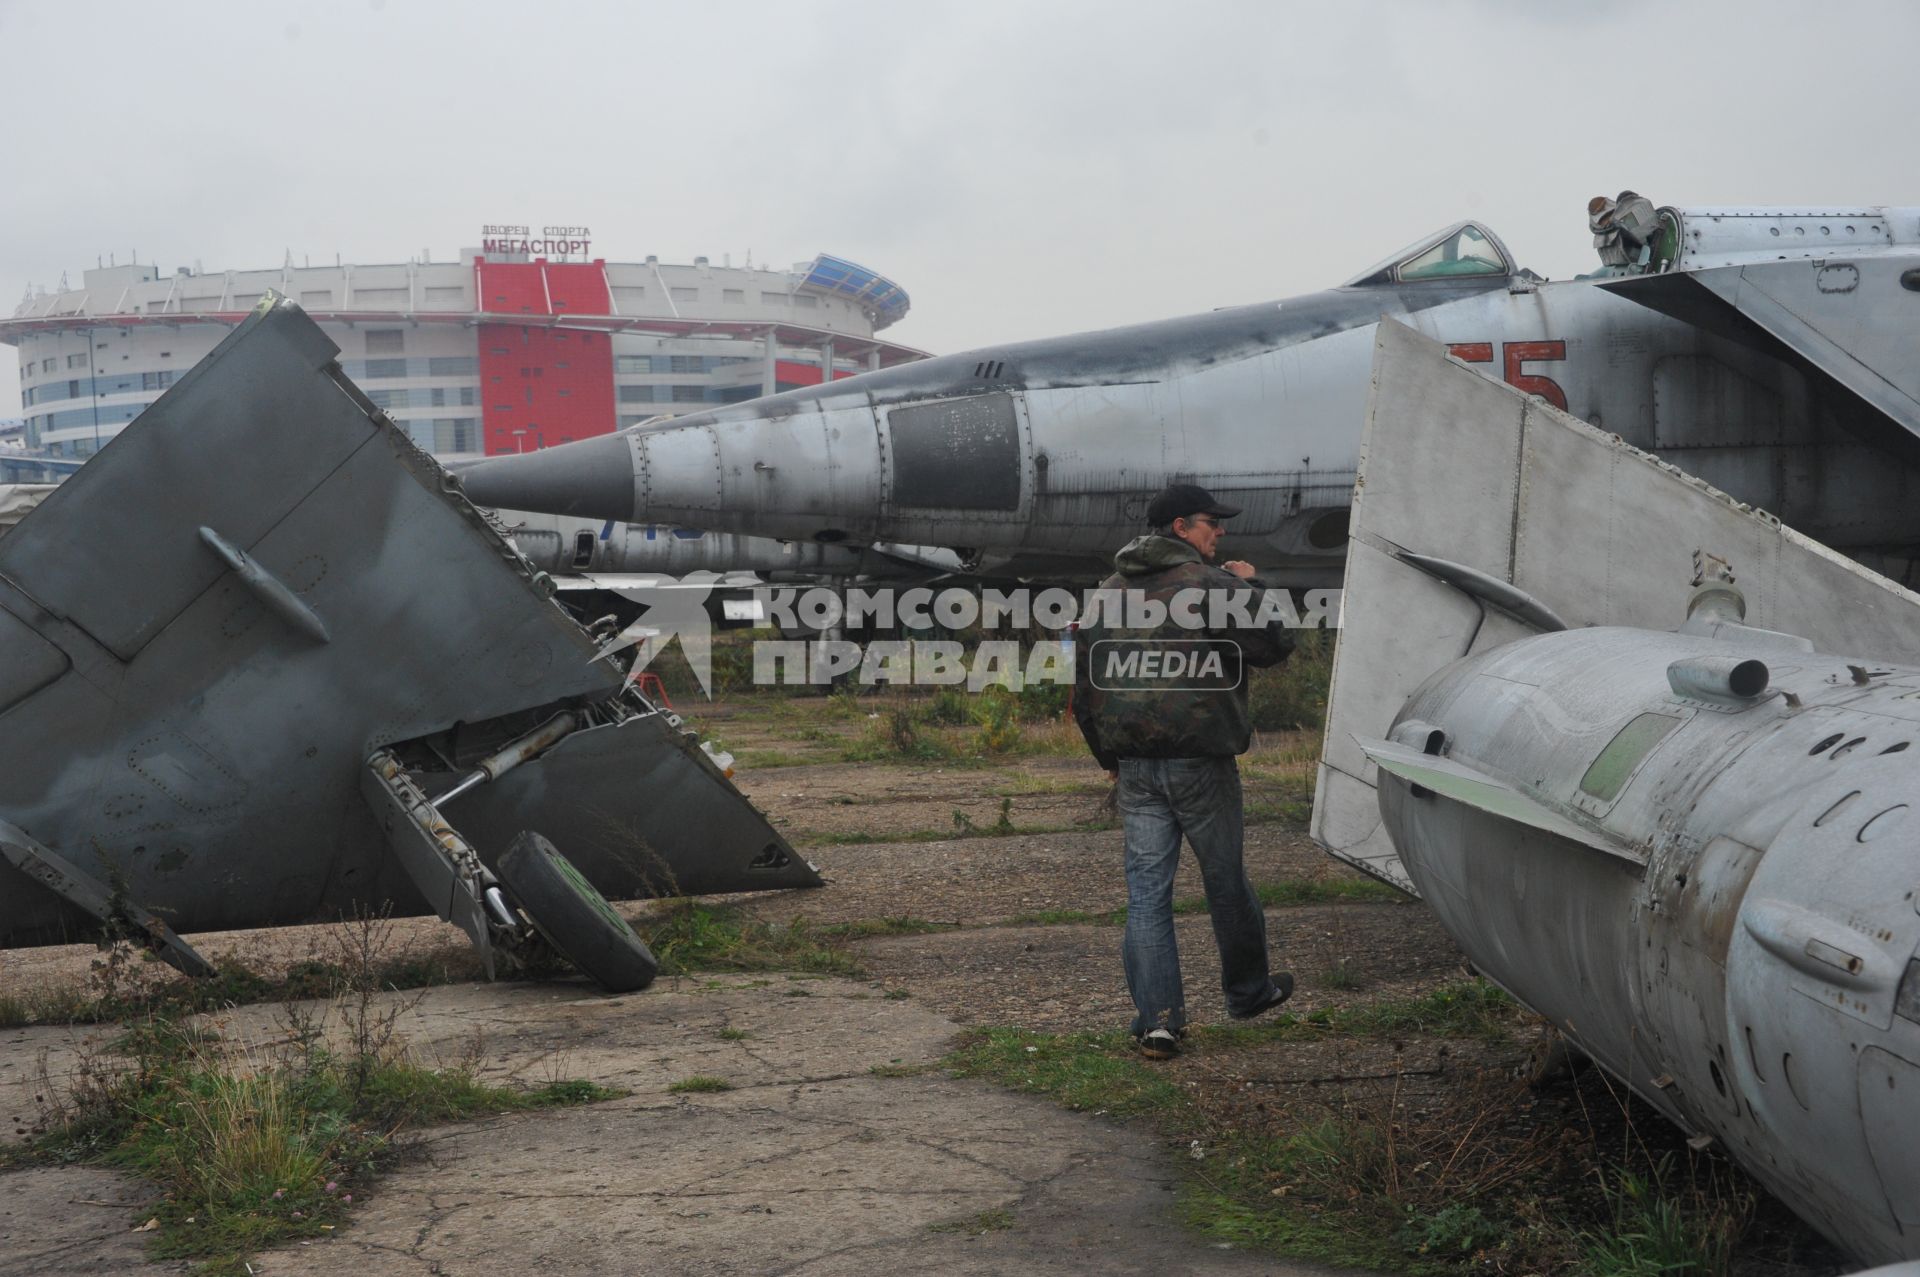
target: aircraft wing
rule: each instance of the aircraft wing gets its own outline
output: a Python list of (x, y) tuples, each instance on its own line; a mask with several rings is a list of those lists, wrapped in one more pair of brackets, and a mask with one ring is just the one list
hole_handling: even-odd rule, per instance
[(1313, 837), (1334, 856), (1407, 891), (1413, 886), (1381, 823), (1375, 780), (1380, 763), (1360, 742), (1388, 739), (1401, 706), (1433, 673), (1462, 657), (1557, 626), (1620, 625), (1672, 631), (1684, 622), (1691, 589), (1702, 570), (1723, 563), (1736, 576), (1748, 606), (1747, 625), (1804, 637), (1822, 651), (1920, 663), (1920, 597), (1650, 455), (1444, 356), (1441, 346), (1401, 325), (1385, 321), (1380, 328), (1351, 525), (1352, 534), (1312, 827)]
[(1920, 441), (1920, 362), (1913, 358), (1912, 322), (1920, 307), (1920, 253), (1876, 250), (1850, 256), (1742, 263), (1602, 281), (1599, 286), (1662, 313), (1766, 351), (1843, 390), (1873, 412), (1855, 426), (1869, 441), (1911, 457)]

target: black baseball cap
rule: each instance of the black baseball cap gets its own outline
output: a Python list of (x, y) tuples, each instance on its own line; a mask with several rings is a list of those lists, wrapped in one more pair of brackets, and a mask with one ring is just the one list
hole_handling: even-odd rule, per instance
[(1151, 527), (1166, 527), (1179, 518), (1189, 518), (1198, 514), (1206, 514), (1221, 518), (1229, 518), (1241, 514), (1241, 508), (1219, 502), (1203, 487), (1187, 483), (1174, 483), (1165, 487), (1152, 499), (1147, 508), (1147, 521)]

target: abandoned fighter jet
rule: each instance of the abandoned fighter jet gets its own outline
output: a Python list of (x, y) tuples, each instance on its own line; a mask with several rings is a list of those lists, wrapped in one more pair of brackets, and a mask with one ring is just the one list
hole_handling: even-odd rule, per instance
[(1443, 358), (1441, 347), (1399, 325), (1382, 324), (1314, 818), (1315, 837), (1338, 856), (1420, 893), (1471, 961), (1704, 1146), (1715, 1142), (1809, 1222), (1862, 1261), (1920, 1260), (1920, 868), (1920, 598), (1657, 459)]
[(1153, 323), (944, 356), (525, 455), (483, 461), (461, 473), (468, 495), (481, 504), (834, 543), (902, 542), (955, 548), (970, 568), (1005, 576), (1097, 575), (1112, 547), (1139, 531), (1147, 499), (1169, 480), (1195, 480), (1239, 507), (1233, 552), (1297, 587), (1337, 584), (1375, 329), (1389, 317), (1443, 341), (1476, 367), (1660, 454), (1828, 543), (1858, 554), (1920, 540), (1920, 376), (1901, 344), (1920, 305), (1920, 209), (1657, 209), (1635, 196), (1593, 210), (1604, 276), (1551, 284), (1521, 269), (1495, 234), (1475, 221), (1454, 224), (1323, 293)]
[(0, 775), (0, 946), (80, 939), (105, 918), (130, 922), (186, 970), (206, 965), (176, 933), (327, 920), (363, 908), (439, 913), (468, 932), (492, 972), (495, 949), (523, 955), (543, 936), (605, 985), (634, 988), (652, 978), (652, 957), (601, 898), (818, 885), (818, 876), (732, 785), (719, 762), (674, 718), (631, 692), (589, 634), (552, 601), (550, 584), (339, 371), (336, 348), (293, 303), (270, 297), (209, 356), (0, 540), (0, 707), (6, 740)]
[(680, 577), (699, 572), (715, 578), (719, 589), (732, 579), (779, 581), (892, 577), (958, 571), (961, 563), (952, 552), (926, 547), (840, 545), (776, 540), (672, 526), (583, 519), (501, 509), (496, 512), (510, 539), (535, 567), (554, 576), (559, 589), (569, 589), (568, 577), (615, 587), (624, 578)]

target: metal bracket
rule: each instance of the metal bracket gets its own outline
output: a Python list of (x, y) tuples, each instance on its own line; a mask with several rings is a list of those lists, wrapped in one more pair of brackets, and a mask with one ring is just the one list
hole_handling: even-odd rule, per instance
[(370, 757), (361, 778), (362, 793), (374, 813), (392, 851), (438, 916), (464, 930), (478, 951), (489, 979), (495, 978), (495, 946), (509, 947), (516, 941), (520, 923), (500, 892), (498, 881), (472, 848), (444, 819), (394, 755), (383, 749)]
[(119, 919), (128, 921), (141, 931), (164, 960), (190, 977), (212, 977), (217, 969), (175, 933), (161, 918), (114, 891), (106, 884), (42, 844), (11, 823), (0, 821), (0, 855), (20, 871), (104, 923)]

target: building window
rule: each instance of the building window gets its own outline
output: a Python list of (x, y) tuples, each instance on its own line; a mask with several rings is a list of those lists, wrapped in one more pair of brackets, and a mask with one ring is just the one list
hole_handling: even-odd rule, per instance
[(383, 411), (389, 411), (398, 405), (397, 401), (403, 396), (404, 392), (392, 390), (374, 390), (366, 392), (368, 399), (375, 407)]
[(443, 453), (471, 452), (476, 450), (474, 422), (473, 418), (440, 418), (433, 421), (433, 451)]
[(793, 299), (793, 304), (799, 308), (816, 308), (818, 304), (818, 299), (812, 295), (804, 294), (796, 294)]
[(47, 358), (42, 361), (41, 370), (44, 373), (49, 373), (55, 370), (57, 363), (57, 359), (53, 358)]
[(430, 357), (428, 361), (428, 375), (433, 376), (470, 376), (475, 374), (477, 361), (472, 357), (463, 356), (455, 357)]
[(699, 298), (699, 289), (695, 287), (685, 287), (677, 286), (670, 289), (671, 298), (675, 302), (697, 302)]
[(652, 357), (647, 355), (621, 355), (616, 358), (616, 371), (620, 373), (651, 373), (653, 369)]
[(459, 406), (473, 406), (476, 402), (476, 388), (470, 387), (460, 387), (458, 400)]
[(66, 360), (66, 365), (69, 369), (86, 367), (88, 363), (88, 356), (84, 353), (69, 355)]
[(430, 406), (435, 407), (440, 407), (445, 406), (445, 388), (435, 387), (430, 389)]
[(401, 378), (407, 376), (407, 361), (403, 359), (369, 359), (366, 363), (366, 377), (370, 379), (381, 378)]
[(704, 402), (704, 396), (705, 388), (698, 385), (676, 385), (671, 388), (672, 392), (672, 402), (679, 403), (695, 403)]
[(723, 303), (745, 305), (745, 291), (741, 289), (723, 289)]
[(174, 370), (163, 370), (155, 372), (146, 372), (140, 375), (142, 379), (141, 390), (157, 390), (164, 389), (173, 383), (175, 376)]
[(68, 389), (67, 398), (77, 398), (80, 394), (80, 382), (76, 379), (70, 379), (67, 384)]
[(369, 330), (366, 334), (366, 351), (369, 356), (398, 354), (403, 351), (403, 330)]
[(705, 364), (704, 357), (695, 355), (675, 355), (670, 357), (669, 367), (668, 371), (675, 373), (697, 373), (705, 371)]
[(791, 303), (788, 294), (761, 292), (760, 297), (761, 304), (766, 305), (783, 306)]
[(561, 388), (556, 391), (557, 397), (570, 397), (571, 393), (571, 389)]
[(507, 357), (510, 352), (508, 348), (491, 348), (490, 355), (498, 357)]
[(621, 385), (618, 389), (618, 398), (621, 403), (650, 403), (655, 401), (655, 387), (648, 385)]

